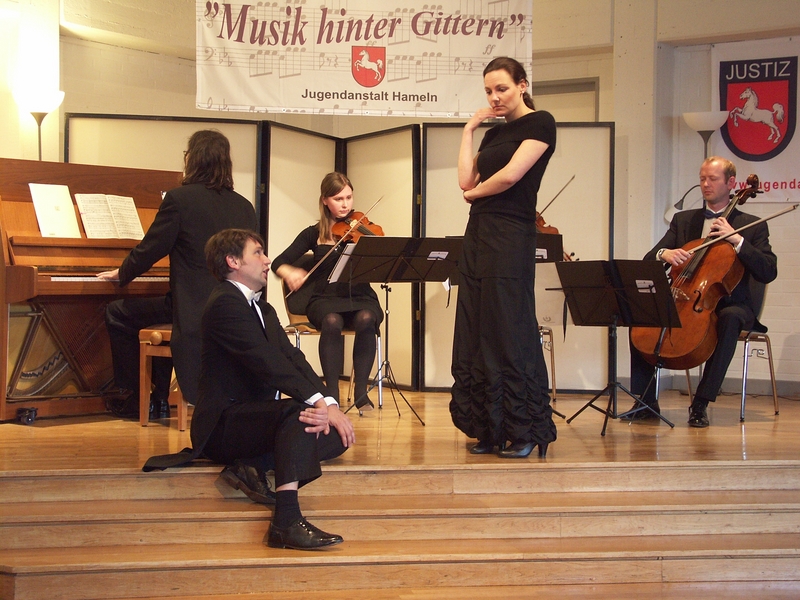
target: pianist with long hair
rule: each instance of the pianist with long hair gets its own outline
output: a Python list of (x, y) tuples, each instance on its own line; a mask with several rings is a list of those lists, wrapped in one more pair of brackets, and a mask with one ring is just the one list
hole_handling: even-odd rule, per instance
[[(110, 303), (106, 310), (106, 324), (111, 344), (115, 383), (120, 392), (109, 403), (109, 409), (118, 416), (138, 418), (139, 376), (139, 329), (158, 324), (173, 323), (173, 329), (170, 343), (175, 372), (183, 395), (189, 403), (195, 403), (200, 370), (200, 319), (207, 299), (216, 282), (206, 266), (204, 247), (208, 239), (219, 231), (230, 228), (256, 230), (257, 224), (254, 208), (248, 200), (234, 191), (229, 140), (217, 130), (203, 130), (193, 133), (184, 154), (184, 171), (180, 187), (167, 192), (152, 224), (141, 241), (129, 254), (118, 269), (99, 273), (98, 278), (117, 281), (123, 287), (148, 271), (159, 260), (168, 255), (170, 263), (170, 293), (166, 296), (150, 298), (124, 298)], [(153, 359), (154, 390), (151, 396), (150, 419), (169, 418), (168, 396), (172, 365), (168, 359)]]

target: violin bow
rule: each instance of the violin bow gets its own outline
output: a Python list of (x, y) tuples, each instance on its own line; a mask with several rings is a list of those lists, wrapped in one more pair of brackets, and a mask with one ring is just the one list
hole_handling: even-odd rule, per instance
[(538, 214), (542, 215), (545, 211), (556, 199), (570, 184), (575, 178), (574, 174), (563, 187), (559, 191)]
[(726, 239), (751, 227), (797, 209), (800, 204), (794, 204), (766, 217), (761, 218), (722, 236), (716, 237), (690, 250), (689, 253), (693, 254), (715, 243)]
[[(351, 222), (350, 227), (347, 231), (317, 263), (308, 271), (303, 282), (303, 286), (310, 275), (328, 258), (345, 239), (361, 222), (378, 203), (385, 197), (382, 194), (375, 202), (362, 216), (360, 219), (355, 219)], [(295, 290), (290, 290), (288, 294), (284, 297), (288, 298)]]

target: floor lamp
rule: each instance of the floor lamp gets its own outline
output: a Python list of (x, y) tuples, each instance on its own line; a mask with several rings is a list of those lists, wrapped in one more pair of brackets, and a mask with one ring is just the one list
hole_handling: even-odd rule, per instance
[(718, 129), (724, 125), (728, 118), (728, 111), (710, 111), (708, 112), (687, 112), (682, 114), (683, 118), (687, 125), (700, 134), (704, 142), (704, 159), (708, 158), (708, 142), (712, 134)]
[(15, 95), (18, 105), (28, 110), (35, 120), (37, 124), (38, 134), (38, 157), (41, 162), (42, 158), (42, 135), (41, 130), (43, 121), (46, 116), (57, 109), (63, 101), (65, 92), (56, 90), (49, 94), (30, 91), (23, 92)]
[[(708, 112), (687, 112), (682, 114), (684, 121), (701, 136), (704, 142), (704, 160), (708, 158), (708, 143), (712, 134), (726, 123), (729, 113), (726, 111), (710, 111)], [(669, 206), (664, 216), (665, 221), (669, 223), (676, 212), (680, 211), (684, 209), (684, 201), (687, 195), (694, 189), (700, 185), (698, 183), (687, 190), (680, 200), (673, 205)]]

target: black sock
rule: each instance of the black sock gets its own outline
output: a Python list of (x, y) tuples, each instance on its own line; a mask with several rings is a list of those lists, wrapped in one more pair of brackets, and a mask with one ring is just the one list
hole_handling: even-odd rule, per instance
[(695, 397), (692, 403), (690, 408), (694, 410), (703, 410), (707, 408), (709, 401), (703, 398)]
[(289, 526), (297, 520), (303, 517), (300, 510), (297, 490), (283, 490), (276, 492), (276, 504), (273, 519), (273, 524), (279, 528), (285, 528)]

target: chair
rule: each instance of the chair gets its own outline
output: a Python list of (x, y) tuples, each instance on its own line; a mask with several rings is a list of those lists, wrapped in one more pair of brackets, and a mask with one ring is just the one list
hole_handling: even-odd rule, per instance
[[(756, 320), (751, 330), (742, 330), (737, 341), (744, 343), (740, 421), (745, 422), (745, 414), (747, 379), (750, 354), (756, 354), (762, 357), (766, 351), (769, 366), (774, 408), (774, 414), (779, 416), (779, 404), (774, 370), (773, 357), (770, 339), (767, 334), (768, 328), (759, 321), (763, 309), (764, 299), (766, 291), (766, 284), (760, 283), (751, 278), (749, 287), (754, 306), (759, 307), (757, 312)], [(751, 352), (750, 347), (752, 343), (765, 343), (766, 350), (761, 349)], [(693, 395), (688, 370), (686, 370), (688, 388), (690, 399)]]
[[(149, 419), (150, 393), (152, 382), (152, 357), (171, 357), (171, 349), (169, 345), (171, 338), (172, 324), (161, 324), (141, 329), (139, 333), (140, 350), (139, 385), (140, 393), (139, 404), (140, 426), (147, 426)], [(177, 404), (178, 420), (179, 431), (186, 431), (188, 420), (188, 404), (177, 386), (175, 390), (170, 391), (169, 404)]]
[[(302, 335), (320, 335), (320, 331), (314, 327), (305, 314), (305, 310), (313, 291), (309, 281), (299, 291), (291, 293), (285, 282), (281, 281), (286, 313), (289, 323), (284, 329), (288, 335), (295, 335), (295, 346), (300, 350), (300, 340)], [(306, 254), (296, 261), (293, 266), (309, 271), (315, 264), (314, 255)], [(376, 346), (378, 366), (382, 366), (382, 353), (379, 329), (376, 329), (377, 342)], [(354, 371), (351, 367), (350, 379), (347, 398), (347, 404), (351, 404), (354, 384)], [(381, 380), (378, 384), (378, 406), (382, 408), (383, 400)], [(345, 335), (356, 335), (354, 330), (346, 328), (341, 332)]]
[(550, 354), (550, 365), (551, 377), (550, 377), (552, 392), (552, 402), (556, 402), (556, 378), (555, 357), (553, 339), (553, 333), (552, 328), (545, 326), (539, 326), (539, 336), (543, 349), (548, 349)]

